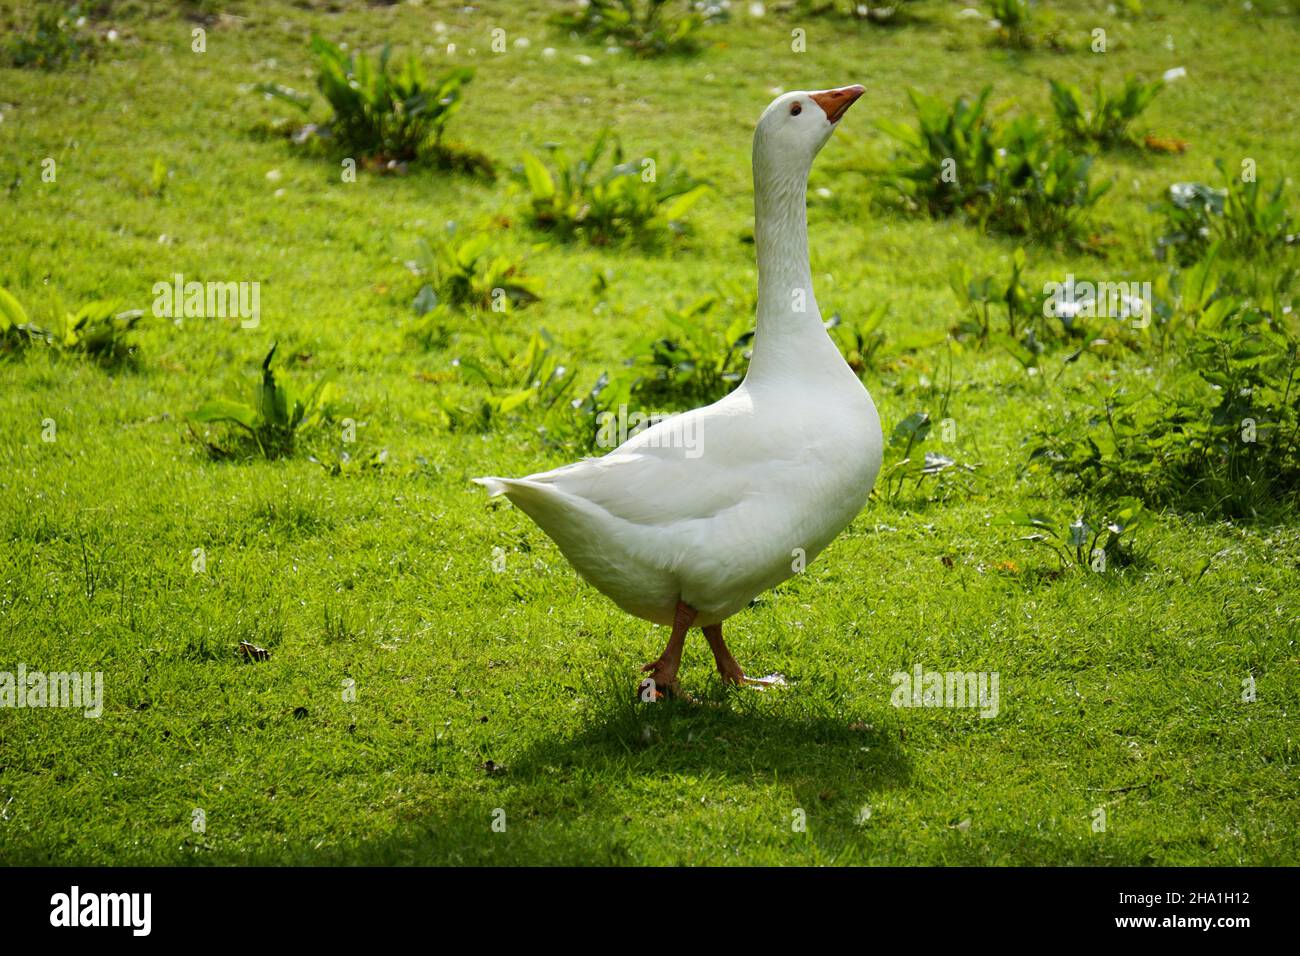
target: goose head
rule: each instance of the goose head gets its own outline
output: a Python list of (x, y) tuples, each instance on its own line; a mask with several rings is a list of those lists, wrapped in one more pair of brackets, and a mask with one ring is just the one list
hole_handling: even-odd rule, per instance
[(865, 92), (860, 84), (815, 92), (799, 91), (786, 93), (776, 98), (760, 117), (754, 137), (753, 158), (756, 178), (761, 180), (806, 178), (814, 158), (832, 134), (839, 120), (853, 103)]

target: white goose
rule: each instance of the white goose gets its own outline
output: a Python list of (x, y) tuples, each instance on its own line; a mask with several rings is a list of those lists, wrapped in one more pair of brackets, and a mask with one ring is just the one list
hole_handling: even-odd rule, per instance
[(873, 400), (828, 336), (813, 296), (807, 240), (806, 187), (811, 164), (842, 115), (865, 90), (857, 85), (819, 92), (791, 92), (778, 97), (762, 114), (754, 135), (755, 241), (758, 264), (757, 328), (751, 360), (743, 383), (719, 402), (665, 420), (636, 435), (608, 455), (521, 478), (476, 477), (494, 495), (505, 494), (551, 537), (578, 573), (627, 612), (673, 630), (662, 656), (643, 668), (653, 691), (675, 690), (685, 634), (692, 625), (702, 627), (724, 681), (761, 683), (747, 679), (722, 640), (721, 622), (748, 605), (755, 596), (801, 571), (857, 515), (870, 493), (881, 464), (883, 439)]

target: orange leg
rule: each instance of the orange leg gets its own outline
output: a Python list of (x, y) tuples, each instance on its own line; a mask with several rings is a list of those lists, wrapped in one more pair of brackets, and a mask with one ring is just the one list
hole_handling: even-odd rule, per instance
[(761, 687), (771, 686), (779, 681), (772, 679), (758, 679), (746, 677), (723, 640), (721, 623), (702, 628), (702, 630), (714, 654), (717, 669), (724, 683), (742, 685), (746, 684)]
[(728, 683), (743, 684), (746, 679), (743, 671), (737, 663), (723, 640), (721, 623), (702, 628), (704, 635), (714, 655), (717, 669), (724, 682)]
[(685, 636), (698, 612), (679, 600), (676, 609), (675, 618), (670, 638), (661, 656), (657, 660), (643, 666), (642, 671), (652, 675), (641, 683), (641, 698), (648, 699), (645, 692), (648, 688), (655, 698), (677, 691), (677, 673), (680, 665)]

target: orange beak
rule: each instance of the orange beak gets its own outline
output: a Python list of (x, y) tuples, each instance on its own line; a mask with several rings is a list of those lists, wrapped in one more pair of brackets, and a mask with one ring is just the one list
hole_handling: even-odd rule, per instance
[(841, 88), (823, 91), (811, 94), (811, 99), (821, 107), (832, 124), (836, 123), (853, 103), (866, 91), (862, 85), (852, 85)]

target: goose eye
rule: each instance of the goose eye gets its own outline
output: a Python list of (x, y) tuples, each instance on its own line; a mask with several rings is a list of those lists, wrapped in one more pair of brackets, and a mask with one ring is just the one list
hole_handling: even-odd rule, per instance
[(795, 102), (790, 109), (790, 115), (795, 116), (799, 115), (802, 111), (802, 107), (799, 102)]

